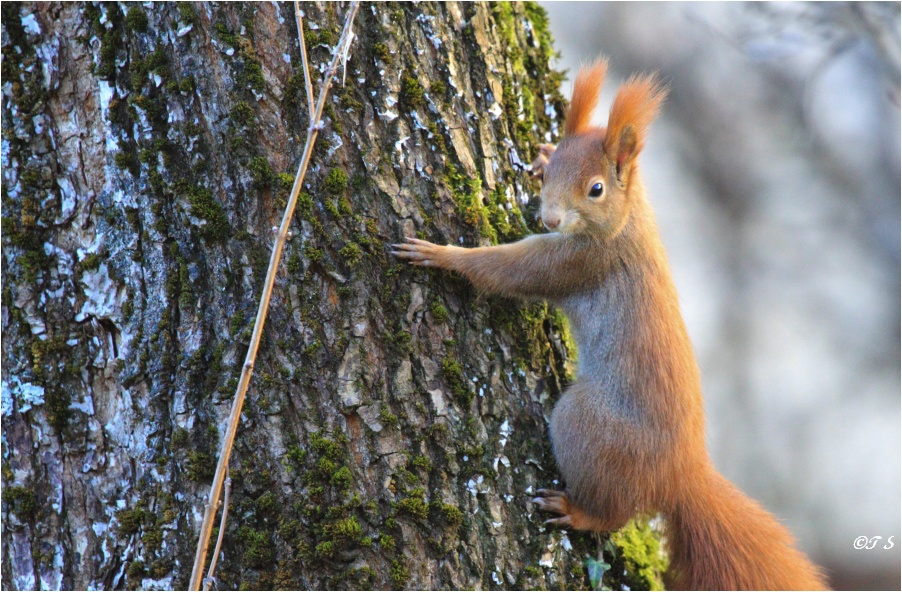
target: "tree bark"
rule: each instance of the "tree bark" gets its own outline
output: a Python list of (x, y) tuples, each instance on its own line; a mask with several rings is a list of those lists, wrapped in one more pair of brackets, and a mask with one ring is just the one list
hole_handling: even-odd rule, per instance
[[(282, 265), (231, 461), (232, 493), (216, 589), (405, 588), (586, 588), (585, 557), (602, 554), (602, 539), (547, 529), (529, 501), (532, 490), (557, 484), (545, 421), (567, 379), (572, 351), (563, 317), (547, 306), (481, 296), (459, 277), (407, 267), (387, 254), (387, 246), (409, 235), (470, 246), (515, 240), (536, 228), (536, 187), (523, 173), (539, 142), (554, 140), (563, 106), (543, 12), (533, 4), (365, 4), (359, 13), (346, 73), (335, 83)], [(3, 3), (3, 588), (184, 588), (187, 584), (203, 507), (247, 345), (273, 239), (303, 144), (308, 118), (293, 10), (289, 4), (110, 4)], [(307, 47), (316, 84), (341, 29), (345, 4), (304, 4)], [(603, 583), (641, 588), (657, 582), (657, 557), (644, 563), (626, 547), (655, 544), (646, 527), (606, 549), (617, 558)]]

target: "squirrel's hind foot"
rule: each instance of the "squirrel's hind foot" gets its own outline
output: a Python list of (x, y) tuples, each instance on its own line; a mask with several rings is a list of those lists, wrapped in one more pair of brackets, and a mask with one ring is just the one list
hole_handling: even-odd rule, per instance
[(557, 513), (563, 515), (559, 518), (547, 519), (544, 523), (559, 526), (573, 526), (569, 498), (565, 492), (552, 490), (541, 489), (537, 491), (538, 497), (533, 498), (533, 503), (537, 504), (539, 510), (547, 512)]
[(578, 530), (585, 530), (599, 532), (617, 529), (613, 525), (607, 524), (602, 520), (588, 513), (574, 503), (566, 491), (539, 489), (536, 497), (532, 500), (538, 507), (542, 511), (560, 514), (560, 518), (553, 518), (545, 521), (546, 524), (569, 527)]

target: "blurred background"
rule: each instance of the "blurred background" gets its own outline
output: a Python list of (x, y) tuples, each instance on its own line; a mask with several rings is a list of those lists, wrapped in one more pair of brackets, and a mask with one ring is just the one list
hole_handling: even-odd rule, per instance
[[(547, 2), (545, 6), (560, 55), (558, 66), (571, 72), (561, 91), (569, 97), (574, 71), (603, 53), (611, 64), (600, 110), (602, 124), (618, 83), (635, 71), (659, 71), (672, 90), (661, 119), (655, 124), (640, 162), (680, 294), (683, 311), (703, 373), (710, 451), (720, 471), (786, 522), (810, 556), (828, 569), (836, 589), (900, 589), (900, 3), (615, 3)], [(858, 536), (884, 537), (873, 550), (856, 550), (852, 543)], [(893, 549), (882, 548), (892, 535)]]

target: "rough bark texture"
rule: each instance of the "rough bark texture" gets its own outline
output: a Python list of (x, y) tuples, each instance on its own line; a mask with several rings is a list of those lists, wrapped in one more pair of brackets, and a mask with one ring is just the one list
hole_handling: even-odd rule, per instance
[[(543, 12), (531, 4), (365, 4), (360, 11), (344, 84), (335, 86), (281, 269), (231, 463), (232, 499), (217, 588), (586, 588), (583, 559), (601, 553), (601, 540), (544, 529), (529, 500), (533, 488), (554, 485), (556, 474), (546, 435), (546, 419), (566, 380), (571, 351), (562, 317), (546, 306), (482, 297), (454, 276), (406, 267), (386, 254), (386, 245), (409, 235), (470, 246), (517, 239), (533, 228), (536, 188), (521, 171), (540, 141), (555, 139), (562, 106)], [(204, 501), (249, 336), (272, 241), (303, 145), (307, 115), (293, 13), (289, 4), (3, 4), (3, 588), (183, 588), (188, 582)], [(638, 588), (657, 582), (657, 545), (645, 526), (621, 534), (605, 584)], [(344, 4), (305, 5), (307, 47), (317, 74), (328, 60), (343, 18)]]

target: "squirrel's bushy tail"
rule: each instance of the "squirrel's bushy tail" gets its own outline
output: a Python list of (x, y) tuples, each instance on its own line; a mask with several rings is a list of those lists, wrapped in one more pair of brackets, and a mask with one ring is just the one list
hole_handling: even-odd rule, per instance
[(668, 590), (828, 590), (825, 575), (797, 549), (790, 532), (758, 504), (746, 496), (722, 476), (713, 471), (691, 486), (693, 494), (675, 503), (669, 514), (667, 535), (670, 552), (670, 568), (667, 575)]

